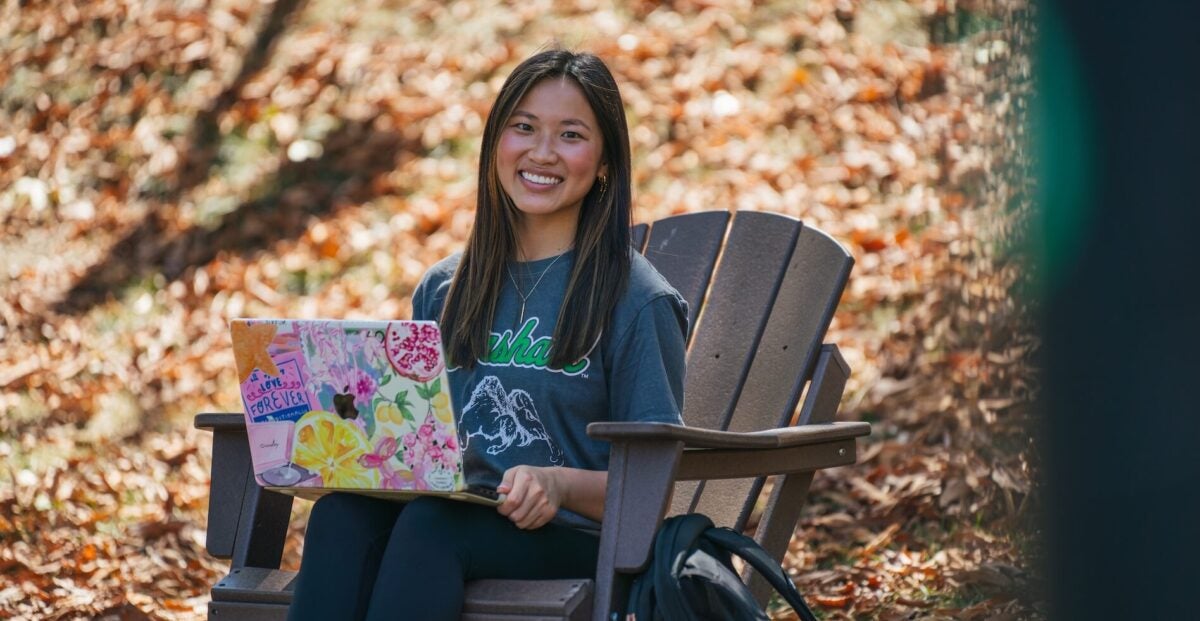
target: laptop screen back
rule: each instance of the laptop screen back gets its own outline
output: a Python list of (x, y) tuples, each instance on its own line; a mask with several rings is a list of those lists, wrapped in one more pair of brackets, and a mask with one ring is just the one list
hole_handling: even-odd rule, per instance
[(438, 326), (433, 322), (405, 321), (349, 321), (274, 319), (251, 320), (233, 320), (231, 330), (255, 477), (264, 487), (353, 490), (461, 491), (464, 487), (461, 447), (457, 433)]

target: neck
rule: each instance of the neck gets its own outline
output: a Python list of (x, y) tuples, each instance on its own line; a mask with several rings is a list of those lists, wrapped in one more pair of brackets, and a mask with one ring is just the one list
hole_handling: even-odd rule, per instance
[(523, 261), (533, 261), (546, 258), (560, 254), (570, 249), (573, 244), (577, 221), (573, 219), (557, 219), (549, 220), (530, 217), (526, 215), (519, 224), (518, 237), (517, 259)]

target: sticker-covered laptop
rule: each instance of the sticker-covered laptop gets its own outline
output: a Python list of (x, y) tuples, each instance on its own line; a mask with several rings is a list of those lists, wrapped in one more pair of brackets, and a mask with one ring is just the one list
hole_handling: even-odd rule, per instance
[(462, 449), (451, 402), (440, 332), (436, 322), (268, 319), (238, 319), (231, 322), (231, 333), (255, 478), (263, 487), (311, 499), (329, 491), (347, 491), (401, 499), (422, 495), (441, 495), (493, 505), (499, 500), (494, 491), (466, 487), (462, 464)]

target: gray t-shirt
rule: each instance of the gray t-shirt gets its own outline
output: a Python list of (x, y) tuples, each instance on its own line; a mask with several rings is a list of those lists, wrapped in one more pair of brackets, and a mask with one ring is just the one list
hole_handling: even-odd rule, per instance
[[(464, 451), (464, 467), (468, 484), (496, 487), (507, 469), (516, 465), (561, 466), (592, 470), (608, 469), (609, 443), (588, 438), (585, 427), (593, 421), (628, 421), (681, 422), (687, 303), (641, 255), (633, 252), (629, 285), (617, 304), (609, 327), (586, 358), (560, 369), (548, 368), (551, 339), (574, 257), (574, 250), (564, 255), (525, 263), (510, 262), (497, 305), (489, 346), (490, 354), (470, 369), (450, 368), (449, 375), (452, 402)], [(430, 267), (413, 295), (413, 319), (438, 320), (460, 255), (456, 254)], [(597, 523), (562, 509), (555, 521), (576, 527), (595, 528)], [(522, 303), (514, 287), (514, 278), (526, 297), (523, 323), (519, 323)]]

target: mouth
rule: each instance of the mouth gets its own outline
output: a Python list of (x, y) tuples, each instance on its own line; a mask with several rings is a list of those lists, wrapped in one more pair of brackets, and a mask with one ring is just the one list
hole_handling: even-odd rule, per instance
[(519, 173), (522, 178), (527, 181), (536, 185), (549, 186), (557, 185), (563, 181), (563, 179), (555, 176), (541, 175), (522, 170)]

